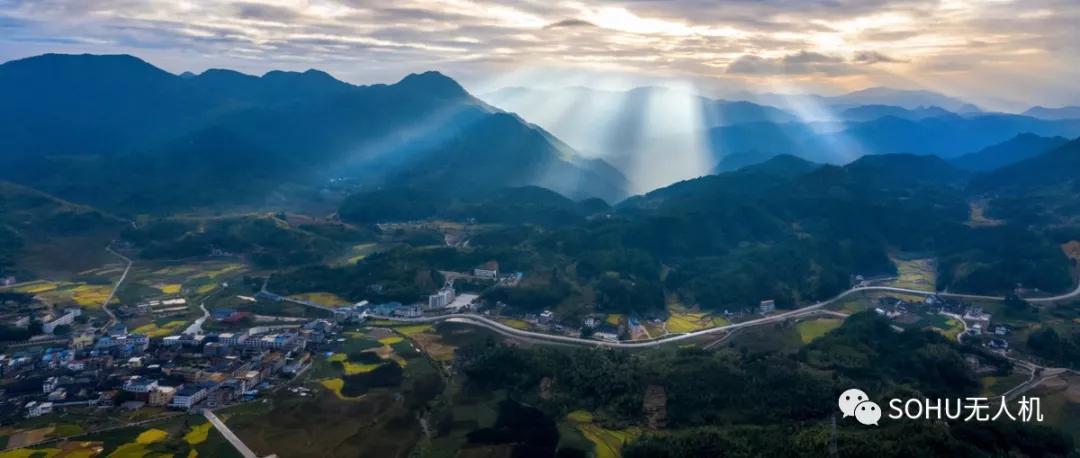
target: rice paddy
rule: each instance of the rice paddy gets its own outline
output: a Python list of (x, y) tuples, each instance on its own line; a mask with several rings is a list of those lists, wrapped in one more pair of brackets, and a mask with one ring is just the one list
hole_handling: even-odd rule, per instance
[(149, 337), (162, 337), (176, 333), (179, 329), (185, 326), (187, 322), (184, 320), (176, 320), (174, 321), (170, 321), (159, 326), (155, 323), (151, 323), (135, 328), (133, 332), (146, 335)]
[(291, 295), (289, 298), (313, 303), (327, 307), (337, 307), (351, 304), (351, 302), (332, 293), (324, 292), (312, 292), (310, 293), (306, 293)]
[(498, 321), (506, 325), (516, 329), (522, 330), (526, 330), (530, 329), (529, 323), (523, 320), (510, 318), (499, 318)]
[(193, 426), (189, 432), (184, 435), (184, 440), (191, 445), (197, 445), (205, 442), (208, 438), (210, 429), (212, 428), (212, 425), (209, 421), (200, 425)]
[(433, 330), (432, 326), (428, 324), (421, 325), (414, 325), (395, 327), (394, 329), (398, 332), (406, 336), (411, 336), (422, 333), (429, 332)]
[(403, 342), (403, 338), (399, 336), (391, 336), (389, 337), (385, 337), (378, 340), (378, 342), (384, 345), (391, 345)]
[(932, 259), (914, 259), (906, 260), (893, 258), (893, 260), (897, 267), (898, 273), (898, 279), (891, 284), (895, 287), (928, 291), (934, 291), (936, 283), (936, 268)]
[(586, 411), (578, 410), (567, 414), (567, 421), (571, 422), (585, 438), (593, 444), (595, 458), (617, 458), (621, 456), (621, 452), (624, 445), (640, 436), (642, 432), (641, 428), (633, 427), (620, 430), (614, 430), (603, 428), (593, 423), (593, 415)]
[(336, 395), (335, 396), (342, 400), (355, 400), (362, 399), (364, 396), (351, 397), (343, 395), (342, 392), (345, 383), (343, 379), (339, 378), (330, 378), (318, 381), (321, 385)]
[[(79, 306), (89, 309), (98, 309), (109, 296), (113, 288), (113, 284), (93, 284), (82, 282), (63, 282), (39, 281), (15, 287), (13, 291), (37, 296), (42, 300), (56, 305)], [(117, 302), (116, 298), (113, 298), (113, 303)]]
[(168, 294), (170, 295), (175, 294), (179, 294), (181, 290), (182, 285), (178, 283), (171, 283), (169, 284), (165, 284), (157, 285), (157, 289), (158, 289), (164, 294)]
[(668, 318), (665, 323), (668, 333), (687, 333), (710, 328), (728, 325), (731, 322), (722, 317), (716, 316), (706, 312), (695, 312), (678, 303), (670, 303), (668, 306)]

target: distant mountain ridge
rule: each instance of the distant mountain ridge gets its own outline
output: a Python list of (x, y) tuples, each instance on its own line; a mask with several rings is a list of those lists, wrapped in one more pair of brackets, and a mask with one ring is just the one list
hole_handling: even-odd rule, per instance
[(930, 154), (950, 159), (997, 144), (1024, 133), (1050, 137), (1056, 136), (1073, 137), (1080, 136), (1080, 120), (1044, 120), (1018, 115), (996, 114), (981, 114), (968, 116), (948, 115), (914, 120), (888, 116), (864, 122), (826, 123), (753, 123), (713, 128), (707, 131), (709, 149), (718, 162), (728, 155), (756, 151), (763, 155), (789, 153), (816, 162), (838, 164), (844, 164), (865, 155), (906, 153), (923, 155)]
[(840, 113), (841, 118), (848, 121), (870, 121), (889, 116), (910, 120), (919, 120), (933, 117), (954, 115), (954, 113), (937, 106), (922, 106), (912, 109), (889, 105), (860, 105), (860, 106), (849, 108)]
[(990, 146), (979, 151), (963, 155), (952, 160), (953, 164), (961, 168), (974, 171), (989, 171), (1031, 158), (1050, 151), (1067, 143), (1068, 139), (1064, 137), (1044, 137), (1028, 133), (1022, 133), (1004, 142)]
[(541, 185), (573, 198), (600, 197), (613, 202), (626, 196), (627, 180), (601, 160), (588, 160), (541, 129), (494, 108), (468, 94), (456, 81), (436, 72), (409, 75), (392, 85), (353, 86), (316, 69), (303, 72), (270, 71), (259, 77), (216, 68), (197, 75), (173, 75), (132, 56), (59, 55), (51, 54), (0, 64), (0, 165), (6, 165), (0, 175), (70, 198), (78, 198), (116, 210), (144, 210), (167, 206), (179, 208), (263, 199), (285, 183), (322, 183), (330, 177), (355, 176), (371, 183), (416, 184), (454, 189)]
[(1076, 171), (1080, 171), (1080, 139), (1075, 139), (1047, 152), (998, 169), (976, 177), (970, 187), (977, 192), (1027, 192), (1043, 188), (1051, 188), (1074, 183), (1080, 183), (1080, 177)]
[(1080, 106), (1067, 106), (1056, 108), (1051, 108), (1039, 106), (1035, 106), (1027, 110), (1022, 114), (1042, 119), (1054, 120), (1071, 119), (1080, 119)]
[(838, 95), (827, 96), (814, 94), (796, 93), (789, 94), (740, 92), (736, 97), (781, 108), (793, 105), (806, 105), (829, 108), (838, 111), (860, 106), (873, 105), (893, 106), (915, 111), (921, 107), (936, 106), (953, 113), (964, 114), (982, 112), (979, 107), (964, 100), (935, 92), (924, 90), (897, 89), (884, 87), (873, 87)]

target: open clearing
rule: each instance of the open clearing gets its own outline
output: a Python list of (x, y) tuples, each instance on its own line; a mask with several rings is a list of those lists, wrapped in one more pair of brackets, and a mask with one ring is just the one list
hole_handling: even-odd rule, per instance
[(842, 320), (835, 318), (816, 318), (802, 321), (796, 324), (796, 329), (803, 343), (809, 343), (841, 325)]
[(926, 258), (914, 259), (904, 259), (892, 258), (898, 269), (898, 279), (890, 284), (890, 286), (927, 291), (936, 291), (936, 268), (933, 259)]

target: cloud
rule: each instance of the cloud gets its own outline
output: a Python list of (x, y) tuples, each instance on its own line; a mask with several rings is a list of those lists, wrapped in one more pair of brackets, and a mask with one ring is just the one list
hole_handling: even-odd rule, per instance
[[(173, 71), (196, 70), (210, 66), (239, 67), (257, 74), (271, 69), (318, 66), (355, 83), (393, 81), (410, 72), (438, 69), (453, 75), (490, 75), (522, 68), (560, 67), (582, 71), (602, 70), (701, 80), (719, 77), (754, 85), (746, 75), (768, 75), (774, 83), (789, 77), (797, 83), (842, 89), (914, 80), (930, 85), (954, 83), (965, 77), (1001, 84), (985, 91), (1080, 93), (1080, 27), (1080, 4), (1074, 0), (1026, 0), (1020, 12), (1017, 3), (922, 0), (580, 0), (562, 2), (506, 0), (184, 0), (0, 0), (0, 61), (42, 52), (133, 53)], [(1036, 69), (1046, 77), (1038, 86), (1016, 82), (1007, 85), (1009, 69)], [(994, 79), (984, 78), (990, 70), (1004, 76)]]
[(861, 51), (854, 53), (853, 62), (863, 64), (892, 63), (899, 63), (908, 62), (905, 60), (897, 59), (876, 51)]
[(281, 22), (295, 20), (301, 17), (301, 13), (293, 9), (275, 5), (252, 2), (240, 2), (233, 4), (238, 16), (244, 18), (266, 20)]
[(583, 20), (579, 19), (564, 19), (559, 21), (549, 24), (544, 27), (545, 29), (566, 28), (589, 27), (596, 27), (596, 25), (588, 21)]
[(726, 72), (730, 74), (759, 75), (808, 75), (812, 74), (835, 75), (843, 75), (848, 74), (852, 71), (842, 58), (804, 50), (777, 58), (765, 58), (754, 55), (742, 55), (726, 67)]

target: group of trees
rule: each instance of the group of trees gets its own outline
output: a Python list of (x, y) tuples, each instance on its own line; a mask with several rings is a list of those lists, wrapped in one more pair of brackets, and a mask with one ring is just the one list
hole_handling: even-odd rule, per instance
[(1061, 335), (1052, 327), (1047, 326), (1033, 332), (1029, 335), (1026, 343), (1031, 352), (1051, 364), (1073, 368), (1080, 367), (1080, 332), (1075, 332), (1071, 335)]
[(282, 268), (318, 262), (347, 244), (370, 239), (374, 236), (368, 231), (335, 224), (292, 227), (278, 219), (269, 217), (238, 217), (201, 222), (190, 222), (167, 219), (154, 220), (137, 228), (131, 228), (124, 231), (123, 238), (140, 248), (140, 256), (152, 259), (178, 259), (210, 255), (213, 250), (247, 256), (255, 265), (265, 268)]
[[(612, 428), (644, 424), (643, 402), (648, 385), (662, 386), (666, 395), (667, 431), (647, 435), (625, 447), (625, 456), (802, 456), (827, 452), (831, 416), (836, 413), (836, 395), (854, 385), (869, 391), (874, 398), (903, 397), (963, 397), (977, 394), (981, 385), (963, 358), (970, 354), (1008, 370), (1007, 363), (951, 341), (932, 331), (893, 331), (886, 320), (869, 311), (851, 316), (843, 325), (792, 355), (750, 352), (733, 347), (710, 351), (694, 348), (660, 349), (634, 353), (603, 350), (501, 346), (491, 341), (461, 348), (455, 357), (455, 369), (465, 377), (466, 388), (482, 390), (506, 389), (511, 398), (536, 407), (553, 419), (577, 409), (592, 411), (595, 421)], [(1048, 428), (979, 424), (979, 430), (960, 424), (891, 420), (874, 429), (843, 427), (837, 445), (849, 455), (867, 456), (877, 450), (888, 456), (908, 456), (934, 450), (957, 456), (1012, 453), (1064, 455), (1073, 447), (1068, 438)]]
[(414, 302), (435, 290), (443, 284), (443, 277), (426, 263), (418, 261), (414, 256), (415, 251), (405, 247), (401, 247), (383, 252), (374, 253), (355, 265), (339, 267), (320, 265), (305, 266), (282, 275), (274, 276), (270, 286), (273, 291), (283, 294), (290, 294), (315, 291), (331, 292), (351, 300), (366, 299), (376, 303), (384, 301)]
[(451, 193), (426, 187), (395, 187), (359, 192), (349, 196), (340, 206), (339, 212), (343, 220), (356, 223), (400, 222), (433, 218), (460, 220), (471, 220), (479, 223), (532, 224), (544, 226), (567, 226), (581, 223), (588, 216), (608, 209), (607, 203), (599, 199), (589, 199), (579, 202), (575, 202), (555, 192), (539, 187), (528, 186), (505, 188), (475, 192), (459, 191)]

